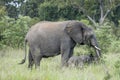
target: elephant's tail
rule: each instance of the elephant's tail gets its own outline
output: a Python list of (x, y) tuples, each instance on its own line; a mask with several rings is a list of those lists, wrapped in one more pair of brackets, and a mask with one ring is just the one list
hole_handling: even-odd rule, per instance
[(24, 59), (18, 64), (24, 64), (26, 60), (26, 55), (27, 51), (26, 48), (27, 40), (25, 39), (24, 48), (25, 50), (25, 54)]

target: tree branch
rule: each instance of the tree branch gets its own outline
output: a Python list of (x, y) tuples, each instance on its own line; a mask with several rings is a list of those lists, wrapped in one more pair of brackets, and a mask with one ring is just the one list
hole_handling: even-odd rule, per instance
[(99, 24), (102, 25), (105, 19), (110, 11), (110, 9), (108, 9), (105, 14), (105, 15), (100, 18), (100, 20)]
[(101, 4), (100, 6), (101, 15), (100, 20), (103, 16), (103, 8)]
[(86, 15), (89, 20), (93, 23), (96, 28), (97, 26), (97, 24), (94, 19), (93, 20), (90, 16)]

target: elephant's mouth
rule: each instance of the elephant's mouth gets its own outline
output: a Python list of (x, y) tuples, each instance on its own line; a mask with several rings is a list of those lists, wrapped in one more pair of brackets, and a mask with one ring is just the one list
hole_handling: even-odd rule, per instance
[(81, 43), (80, 44), (80, 45), (84, 45), (86, 43), (83, 42)]

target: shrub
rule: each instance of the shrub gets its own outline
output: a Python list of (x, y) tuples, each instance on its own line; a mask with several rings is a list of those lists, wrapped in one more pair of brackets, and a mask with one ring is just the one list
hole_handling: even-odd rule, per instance
[(112, 31), (112, 27), (108, 25), (103, 25), (102, 28), (98, 29), (95, 31), (97, 36), (97, 39), (99, 43), (100, 47), (101, 48), (103, 53), (106, 53), (111, 52), (109, 53), (113, 52), (117, 52), (120, 51), (118, 48), (119, 47), (120, 48), (118, 45), (120, 44), (120, 43), (117, 39), (116, 41), (116, 36), (114, 35)]
[(80, 21), (87, 25), (89, 25), (89, 23), (90, 25), (89, 20), (83, 19), (81, 20)]
[(2, 48), (3, 45), (6, 45), (12, 47), (22, 47), (23, 45), (25, 35), (27, 32), (29, 28), (32, 24), (37, 22), (37, 20), (35, 19), (31, 19), (30, 17), (26, 16), (22, 17), (24, 16), (18, 16), (20, 17), (16, 20), (12, 18), (10, 18), (6, 16), (0, 21), (1, 26), (0, 24), (1, 29), (2, 29), (0, 33), (2, 34), (0, 35), (1, 37), (0, 47)]

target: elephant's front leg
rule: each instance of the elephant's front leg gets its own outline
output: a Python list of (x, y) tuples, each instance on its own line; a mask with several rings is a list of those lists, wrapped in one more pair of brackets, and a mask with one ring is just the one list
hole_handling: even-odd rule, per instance
[(66, 49), (68, 50), (62, 51), (61, 61), (62, 63), (62, 68), (64, 66), (68, 66), (68, 64), (67, 63), (70, 57), (69, 58), (70, 54), (70, 49)]
[(61, 58), (62, 66), (68, 66), (68, 62), (69, 58), (73, 55), (73, 51), (75, 44), (74, 44), (71, 42), (65, 42), (67, 43), (64, 42), (61, 47)]

